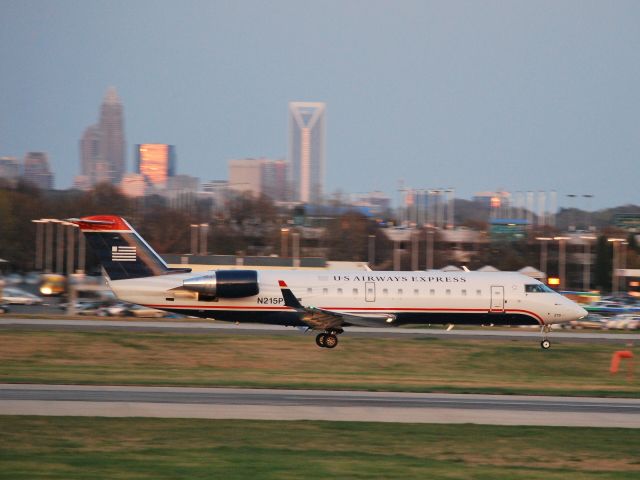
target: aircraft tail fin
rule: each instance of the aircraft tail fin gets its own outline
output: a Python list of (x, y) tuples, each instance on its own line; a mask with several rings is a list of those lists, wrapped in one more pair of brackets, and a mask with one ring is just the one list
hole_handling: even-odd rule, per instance
[(69, 220), (79, 226), (91, 248), (97, 255), (101, 264), (109, 278), (113, 280), (140, 278), (176, 273), (182, 273), (190, 271), (190, 269), (170, 269), (162, 259), (144, 240), (126, 220), (118, 216), (108, 215), (98, 215)]

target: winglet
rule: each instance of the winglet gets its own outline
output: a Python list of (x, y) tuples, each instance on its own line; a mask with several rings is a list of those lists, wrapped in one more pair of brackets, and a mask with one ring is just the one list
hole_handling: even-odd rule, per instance
[(281, 289), (283, 297), (285, 302), (285, 306), (298, 310), (302, 309), (304, 308), (283, 280), (279, 280), (278, 283)]

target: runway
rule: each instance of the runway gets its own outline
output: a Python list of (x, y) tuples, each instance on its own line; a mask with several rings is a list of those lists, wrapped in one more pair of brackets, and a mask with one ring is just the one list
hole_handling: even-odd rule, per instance
[[(275, 335), (302, 335), (304, 330), (276, 325), (250, 324), (236, 324), (208, 321), (185, 321), (103, 320), (82, 320), (38, 318), (34, 319), (3, 317), (0, 320), (0, 329), (55, 330), (87, 331), (104, 330), (112, 330), (185, 333), (248, 335), (266, 334)], [(411, 338), (427, 337), (457, 339), (493, 339), (500, 338), (533, 340), (537, 342), (541, 337), (539, 331), (530, 329), (516, 328), (507, 329), (487, 327), (474, 329), (455, 329), (448, 331), (442, 328), (392, 328), (345, 327), (345, 335), (361, 337), (388, 338), (392, 337)], [(579, 331), (554, 331), (550, 335), (551, 341), (597, 343), (613, 343), (624, 344), (628, 342), (640, 342), (640, 333), (590, 333)]]
[(640, 428), (640, 400), (611, 398), (438, 394), (387, 392), (211, 388), (43, 385), (0, 384), (0, 415), (15, 415), (188, 418), (229, 419), (363, 421), (413, 423), (468, 423), (502, 425), (531, 425)]

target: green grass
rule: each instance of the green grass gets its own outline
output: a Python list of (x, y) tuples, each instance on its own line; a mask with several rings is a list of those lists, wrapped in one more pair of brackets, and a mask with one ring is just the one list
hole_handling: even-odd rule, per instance
[(612, 353), (625, 345), (556, 342), (550, 351), (542, 351), (535, 340), (467, 340), (423, 338), (419, 339), (379, 339), (342, 336), (340, 345), (334, 350), (316, 348), (312, 335), (277, 336), (273, 335), (187, 334), (107, 331), (84, 332), (0, 330), (0, 382), (222, 386), (300, 388), (323, 388), (397, 391), (472, 392), (523, 394), (596, 395), (640, 397), (640, 381), (635, 378), (629, 380), (624, 372), (614, 376), (608, 370)]
[(640, 477), (640, 434), (640, 430), (542, 427), (509, 427), (466, 425), (432, 425), (332, 422), (223, 421), (205, 420), (67, 417), (0, 417), (0, 479), (209, 479), (383, 478), (510, 479), (613, 479), (636, 478)]

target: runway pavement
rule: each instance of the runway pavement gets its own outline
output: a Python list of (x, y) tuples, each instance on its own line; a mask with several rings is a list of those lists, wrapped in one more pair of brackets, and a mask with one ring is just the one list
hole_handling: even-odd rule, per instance
[[(196, 322), (184, 321), (88, 320), (54, 319), (41, 318), (33, 319), (2, 317), (0, 321), (0, 329), (57, 330), (87, 331), (102, 330), (151, 331), (178, 333), (194, 333), (248, 335), (264, 334), (289, 335), (300, 335), (304, 330), (276, 325), (248, 324), (233, 324), (229, 323), (200, 321)], [(491, 338), (528, 339), (535, 341), (540, 339), (540, 333), (535, 330), (519, 328), (503, 329), (488, 327), (473, 329), (454, 329), (450, 331), (440, 328), (384, 328), (346, 327), (345, 334), (351, 336), (385, 338), (394, 337), (411, 338), (420, 337), (449, 338)], [(640, 333), (615, 333), (572, 331), (558, 331), (554, 330), (549, 338), (553, 341), (567, 342), (614, 343), (640, 342)]]
[(26, 415), (135, 417), (235, 419), (364, 421), (414, 423), (468, 423), (506, 425), (532, 425), (640, 428), (640, 400), (631, 399), (445, 394), (421, 394), (417, 393), (214, 388), (92, 386), (0, 384), (0, 415)]

